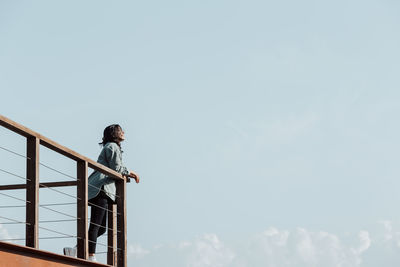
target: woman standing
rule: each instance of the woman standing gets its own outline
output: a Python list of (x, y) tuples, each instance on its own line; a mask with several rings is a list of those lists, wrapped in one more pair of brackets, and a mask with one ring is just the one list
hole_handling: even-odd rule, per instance
[[(97, 238), (106, 232), (106, 227), (108, 204), (114, 204), (117, 196), (116, 191), (115, 180), (100, 172), (95, 171), (88, 177), (88, 202), (91, 207), (91, 219), (88, 233), (89, 243), (89, 260), (96, 261), (95, 255)], [(114, 124), (104, 128), (103, 140), (100, 144), (103, 148), (98, 158), (97, 162), (102, 164), (118, 172), (127, 177), (132, 177), (139, 184), (139, 176), (134, 172), (129, 170), (123, 165), (122, 160), (121, 142), (125, 140), (124, 132), (118, 124)], [(76, 256), (76, 248), (64, 248), (64, 255)]]

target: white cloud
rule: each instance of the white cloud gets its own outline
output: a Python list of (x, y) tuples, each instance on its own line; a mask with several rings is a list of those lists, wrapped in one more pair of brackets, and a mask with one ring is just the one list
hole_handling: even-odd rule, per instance
[(388, 220), (383, 220), (379, 222), (384, 227), (384, 231), (383, 235), (376, 241), (379, 242), (384, 246), (388, 246), (400, 248), (400, 230), (396, 230), (392, 222)]
[(279, 230), (275, 228), (271, 228), (264, 232), (254, 237), (245, 248), (241, 250), (241, 255), (235, 266), (239, 266), (243, 267), (248, 266), (283, 267), (298, 267), (302, 266), (306, 267), (318, 266), (331, 267), (353, 267), (360, 266), (362, 253), (369, 247), (370, 243), (368, 232), (362, 231), (359, 235), (359, 246), (355, 248), (346, 245), (335, 235), (325, 232), (312, 232), (302, 228), (298, 228), (292, 231), (283, 230)]
[(183, 248), (188, 251), (188, 256), (186, 262), (186, 266), (191, 267), (218, 267), (229, 266), (229, 265), (235, 257), (233, 252), (224, 245), (215, 234), (207, 234), (197, 239), (190, 245)]
[(228, 242), (223, 240), (215, 234), (205, 234), (192, 239), (169, 244), (160, 244), (147, 249), (137, 244), (129, 246), (129, 252), (128, 261), (130, 266), (141, 267), (166, 266), (181, 267), (374, 267), (378, 266), (393, 267), (400, 267), (400, 223), (395, 223), (391, 221), (381, 221), (370, 230), (362, 230), (352, 234), (347, 234), (342, 236), (324, 231), (313, 231), (303, 228), (299, 228), (288, 230), (271, 227), (248, 238)]
[(190, 241), (181, 241), (176, 244), (162, 245), (158, 245), (149, 250), (144, 249), (137, 245), (128, 247), (135, 249), (130, 249), (128, 255), (129, 261), (134, 267), (145, 266), (163, 266), (186, 267), (222, 267), (229, 266), (234, 257), (233, 252), (225, 246), (215, 234), (205, 234)]
[[(269, 267), (352, 267), (361, 266), (363, 253), (368, 250), (371, 244), (371, 239), (368, 231), (360, 231), (357, 237), (357, 242), (355, 246), (344, 244), (339, 237), (333, 234), (321, 231), (317, 232), (309, 231), (303, 228), (298, 228), (292, 231), (269, 228), (267, 230), (237, 244), (227, 244), (220, 240), (216, 234), (206, 234), (189, 241), (184, 241), (168, 245), (161, 245), (148, 250), (137, 247), (131, 251), (130, 263), (135, 267), (159, 266), (190, 267)], [(145, 253), (138, 253), (138, 251), (145, 251)]]
[(128, 254), (131, 258), (135, 259), (139, 259), (144, 257), (145, 256), (150, 253), (150, 251), (143, 248), (138, 244), (130, 244), (128, 247)]
[(359, 235), (360, 245), (356, 250), (356, 253), (360, 254), (367, 250), (371, 245), (371, 241), (369, 233), (366, 231), (360, 231)]
[(385, 232), (384, 236), (384, 240), (387, 241), (391, 240), (393, 238), (392, 234), (393, 226), (392, 228), (392, 223), (391, 221), (383, 220), (379, 222), (381, 223), (379, 224), (382, 224), (384, 228)]

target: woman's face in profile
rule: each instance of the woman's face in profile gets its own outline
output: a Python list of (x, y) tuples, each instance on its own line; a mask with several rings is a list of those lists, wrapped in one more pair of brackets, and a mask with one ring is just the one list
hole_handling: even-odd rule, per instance
[(120, 141), (121, 142), (125, 140), (124, 132), (121, 127), (117, 133), (117, 135)]

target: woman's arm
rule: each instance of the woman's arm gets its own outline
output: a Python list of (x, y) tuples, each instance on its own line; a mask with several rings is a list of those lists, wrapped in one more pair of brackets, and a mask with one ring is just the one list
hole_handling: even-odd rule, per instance
[(140, 179), (138, 174), (133, 171), (130, 171), (129, 175), (127, 176), (129, 177), (133, 177), (131, 178), (135, 179), (136, 183), (139, 183)]
[(106, 153), (107, 159), (110, 165), (110, 168), (120, 173), (125, 176), (134, 178), (137, 184), (138, 182), (139, 184), (139, 177), (135, 172), (127, 170), (129, 169), (123, 165), (122, 160), (121, 152), (119, 151), (119, 147), (114, 146), (110, 146), (106, 151)]

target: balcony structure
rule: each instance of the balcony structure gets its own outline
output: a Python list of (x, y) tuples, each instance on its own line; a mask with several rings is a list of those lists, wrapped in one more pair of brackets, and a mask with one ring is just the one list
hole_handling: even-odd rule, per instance
[[(110, 204), (108, 208), (107, 245), (107, 266), (127, 267), (126, 240), (126, 184), (130, 180), (121, 174), (47, 138), (36, 132), (1, 115), (0, 116), (0, 125), (26, 138), (26, 155), (20, 155), (26, 158), (26, 177), (19, 177), (25, 183), (0, 185), (0, 194), (12, 197), (12, 190), (26, 190), (25, 209), (26, 220), (24, 221), (25, 227), (25, 246), (16, 245), (5, 242), (0, 242), (0, 266), (99, 266), (105, 265), (87, 261), (88, 257), (88, 205), (88, 167), (115, 179), (117, 189), (116, 204)], [(41, 188), (54, 188), (56, 187), (76, 187), (76, 230), (77, 258), (70, 257), (39, 250), (39, 228), (46, 228), (39, 226), (39, 196)], [(39, 177), (39, 149), (41, 145), (76, 162), (76, 180), (41, 183)], [(0, 216), (0, 218), (13, 222), (11, 218)], [(13, 174), (2, 169), (4, 173)]]

